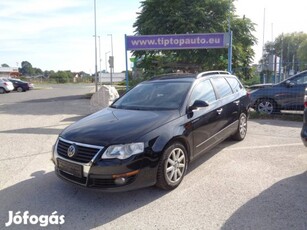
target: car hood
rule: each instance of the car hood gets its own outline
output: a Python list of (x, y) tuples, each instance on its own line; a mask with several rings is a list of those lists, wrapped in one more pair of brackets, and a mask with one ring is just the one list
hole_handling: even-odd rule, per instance
[(274, 84), (270, 83), (266, 83), (268, 84), (257, 84), (246, 87), (249, 89), (252, 90), (263, 88), (268, 88), (274, 86)]
[(127, 110), (108, 108), (102, 110), (80, 120), (66, 128), (60, 135), (61, 137), (70, 141), (101, 146), (108, 146), (114, 144), (130, 143), (149, 132), (179, 117), (179, 111), (175, 110), (153, 111)]

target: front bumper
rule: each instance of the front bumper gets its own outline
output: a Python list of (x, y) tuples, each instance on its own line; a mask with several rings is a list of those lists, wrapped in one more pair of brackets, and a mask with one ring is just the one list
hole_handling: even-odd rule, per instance
[[(154, 185), (156, 183), (156, 179), (158, 160), (157, 158), (151, 158), (149, 152), (136, 155), (124, 160), (114, 159), (100, 159), (105, 149), (102, 146), (89, 162), (78, 162), (75, 160), (71, 160), (64, 156), (58, 152), (58, 145), (59, 141), (58, 140), (54, 148), (52, 160), (55, 165), (55, 169), (56, 175), (62, 179), (84, 187), (103, 190), (106, 191), (126, 191)], [(70, 144), (85, 145), (78, 143), (73, 143), (63, 139), (60, 141), (65, 141)]]

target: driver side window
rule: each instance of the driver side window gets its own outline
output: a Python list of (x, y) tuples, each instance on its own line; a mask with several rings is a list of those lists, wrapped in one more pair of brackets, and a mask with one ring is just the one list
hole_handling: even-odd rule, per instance
[(293, 82), (294, 83), (299, 85), (306, 84), (307, 84), (307, 73), (303, 73), (305, 74), (299, 75), (298, 78), (297, 76)]
[(210, 81), (211, 80), (206, 80), (199, 83), (199, 84), (195, 86), (193, 90), (191, 95), (190, 104), (192, 104), (197, 100), (206, 101), (204, 102), (210, 103), (216, 100), (216, 96), (212, 85)]

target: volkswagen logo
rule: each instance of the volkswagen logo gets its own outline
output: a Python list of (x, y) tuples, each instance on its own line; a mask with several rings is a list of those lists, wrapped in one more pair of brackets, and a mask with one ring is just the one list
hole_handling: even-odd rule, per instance
[(70, 145), (67, 151), (67, 153), (68, 157), (72, 158), (75, 154), (76, 153), (76, 149), (75, 145)]

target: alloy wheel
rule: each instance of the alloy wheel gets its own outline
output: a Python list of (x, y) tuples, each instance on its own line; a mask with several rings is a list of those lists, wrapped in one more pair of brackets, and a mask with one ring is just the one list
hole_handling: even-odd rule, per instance
[(247, 130), (247, 119), (245, 114), (240, 117), (239, 129), (240, 135), (241, 137), (245, 137)]
[(262, 113), (271, 114), (274, 110), (274, 106), (272, 102), (270, 101), (265, 100), (263, 101), (262, 101), (258, 104), (257, 109), (260, 113)]
[(181, 180), (184, 175), (186, 166), (186, 159), (184, 151), (180, 148), (174, 148), (169, 155), (167, 161), (166, 159), (165, 167), (165, 171), (166, 179), (171, 183), (176, 183)]

